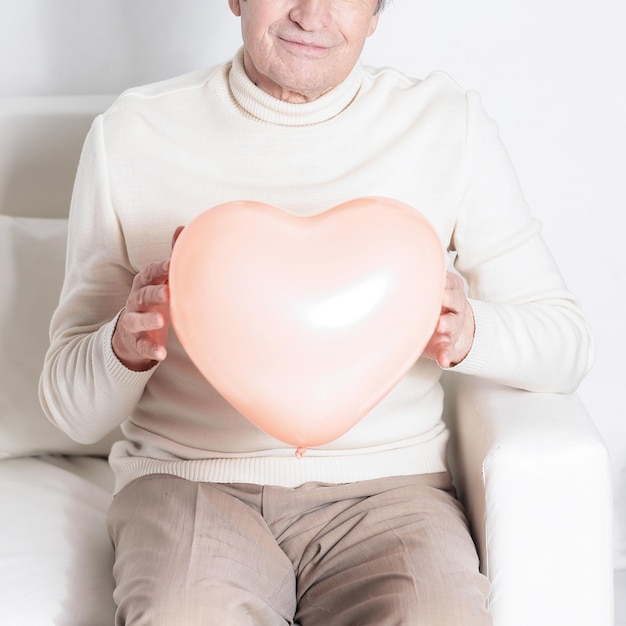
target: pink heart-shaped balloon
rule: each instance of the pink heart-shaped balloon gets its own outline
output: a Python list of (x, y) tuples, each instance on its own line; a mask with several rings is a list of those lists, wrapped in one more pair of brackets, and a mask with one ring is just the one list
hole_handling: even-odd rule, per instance
[(433, 334), (440, 312), (445, 279), (445, 260), (442, 245), (431, 225), (418, 211), (402, 203), (386, 198), (359, 198), (314, 216), (300, 217), (263, 203), (244, 201), (225, 203), (202, 213), (183, 230), (173, 250), (169, 275), (172, 323), (187, 354), (216, 390), (247, 418), (273, 437), (298, 447), (312, 447), (332, 441), (352, 427), (381, 400), (417, 360)]

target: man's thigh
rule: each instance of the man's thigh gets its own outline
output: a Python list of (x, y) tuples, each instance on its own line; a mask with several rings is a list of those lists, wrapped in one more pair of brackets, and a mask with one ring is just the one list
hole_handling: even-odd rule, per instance
[(227, 488), (188, 481), (164, 475), (153, 475), (134, 481), (115, 497), (108, 517), (109, 529), (116, 552), (114, 571), (116, 586), (114, 598), (118, 607), (116, 625), (148, 625), (240, 624), (291, 624), (295, 610), (295, 579), (292, 565), (278, 546), (257, 510), (231, 494)]
[(382, 626), (412, 624), (430, 626), (483, 626), (491, 623), (486, 606), (489, 589), (488, 580), (479, 573), (478, 559), (463, 510), (454, 496), (446, 474), (376, 480), (352, 485), (319, 487), (328, 493), (328, 504), (314, 507), (308, 515), (296, 518), (282, 529), (278, 538), (281, 546), (294, 562), (298, 578), (298, 608), (296, 620), (301, 626), (367, 624)]

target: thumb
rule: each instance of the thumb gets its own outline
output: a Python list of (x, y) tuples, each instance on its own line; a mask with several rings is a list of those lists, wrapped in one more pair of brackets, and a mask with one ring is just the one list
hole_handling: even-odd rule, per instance
[(171, 246), (172, 250), (173, 249), (178, 238), (185, 227), (183, 226), (178, 226), (175, 231), (172, 237)]

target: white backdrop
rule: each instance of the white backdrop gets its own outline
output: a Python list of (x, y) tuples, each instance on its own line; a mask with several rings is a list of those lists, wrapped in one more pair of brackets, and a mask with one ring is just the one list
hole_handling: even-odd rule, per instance
[[(494, 0), (419, 2), (412, 0), (395, 0), (382, 16), (378, 31), (367, 45), (363, 60), (376, 65), (393, 65), (417, 77), (439, 69), (449, 72), (462, 86), (481, 91), (486, 109), (498, 122), (535, 215), (543, 222), (545, 235), (571, 288), (577, 293), (593, 325), (598, 345), (597, 363), (579, 391), (611, 452), (615, 493), (616, 566), (626, 568), (626, 395), (622, 393), (626, 371), (626, 281), (620, 264), (626, 220), (626, 41), (623, 35), (626, 9), (622, 0)], [(116, 93), (129, 86), (149, 82), (227, 59), (240, 43), (237, 20), (229, 13), (226, 0), (3, 0), (0, 9), (0, 95), (54, 95), (84, 93)]]

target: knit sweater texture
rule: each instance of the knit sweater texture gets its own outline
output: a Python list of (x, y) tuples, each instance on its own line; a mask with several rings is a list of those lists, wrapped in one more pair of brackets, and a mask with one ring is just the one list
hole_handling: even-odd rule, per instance
[(247, 79), (241, 49), (229, 63), (126, 92), (93, 123), (81, 156), (71, 205), (66, 276), (60, 302), (51, 324), (51, 342), (41, 379), (40, 396), (46, 413), (55, 424), (79, 442), (94, 442), (121, 424), (125, 439), (115, 444), (109, 459), (116, 475), (116, 492), (138, 477), (154, 473), (173, 474), (190, 480), (294, 486), (310, 481), (337, 483), (445, 470), (447, 432), (442, 419), (441, 369), (432, 361), (421, 357), (391, 392), (358, 423), (338, 439), (295, 458), (293, 447), (271, 438), (229, 405), (199, 373), (170, 329), (167, 359), (147, 372), (131, 372), (120, 363), (111, 347), (111, 337), (135, 275), (149, 263), (169, 257), (173, 231), (210, 207), (235, 199), (265, 202), (299, 215), (313, 215), (356, 197), (381, 196), (397, 199), (419, 210), (432, 222), (453, 267), (465, 278), (477, 328), (470, 354), (452, 370), (535, 391), (569, 392), (577, 386), (592, 362), (592, 339), (576, 299), (569, 292), (541, 236), (539, 224), (531, 216), (496, 126), (484, 112), (478, 94), (461, 88), (442, 72), (418, 81), (392, 69), (375, 69), (358, 64), (342, 84), (313, 102), (295, 105), (272, 98)]

